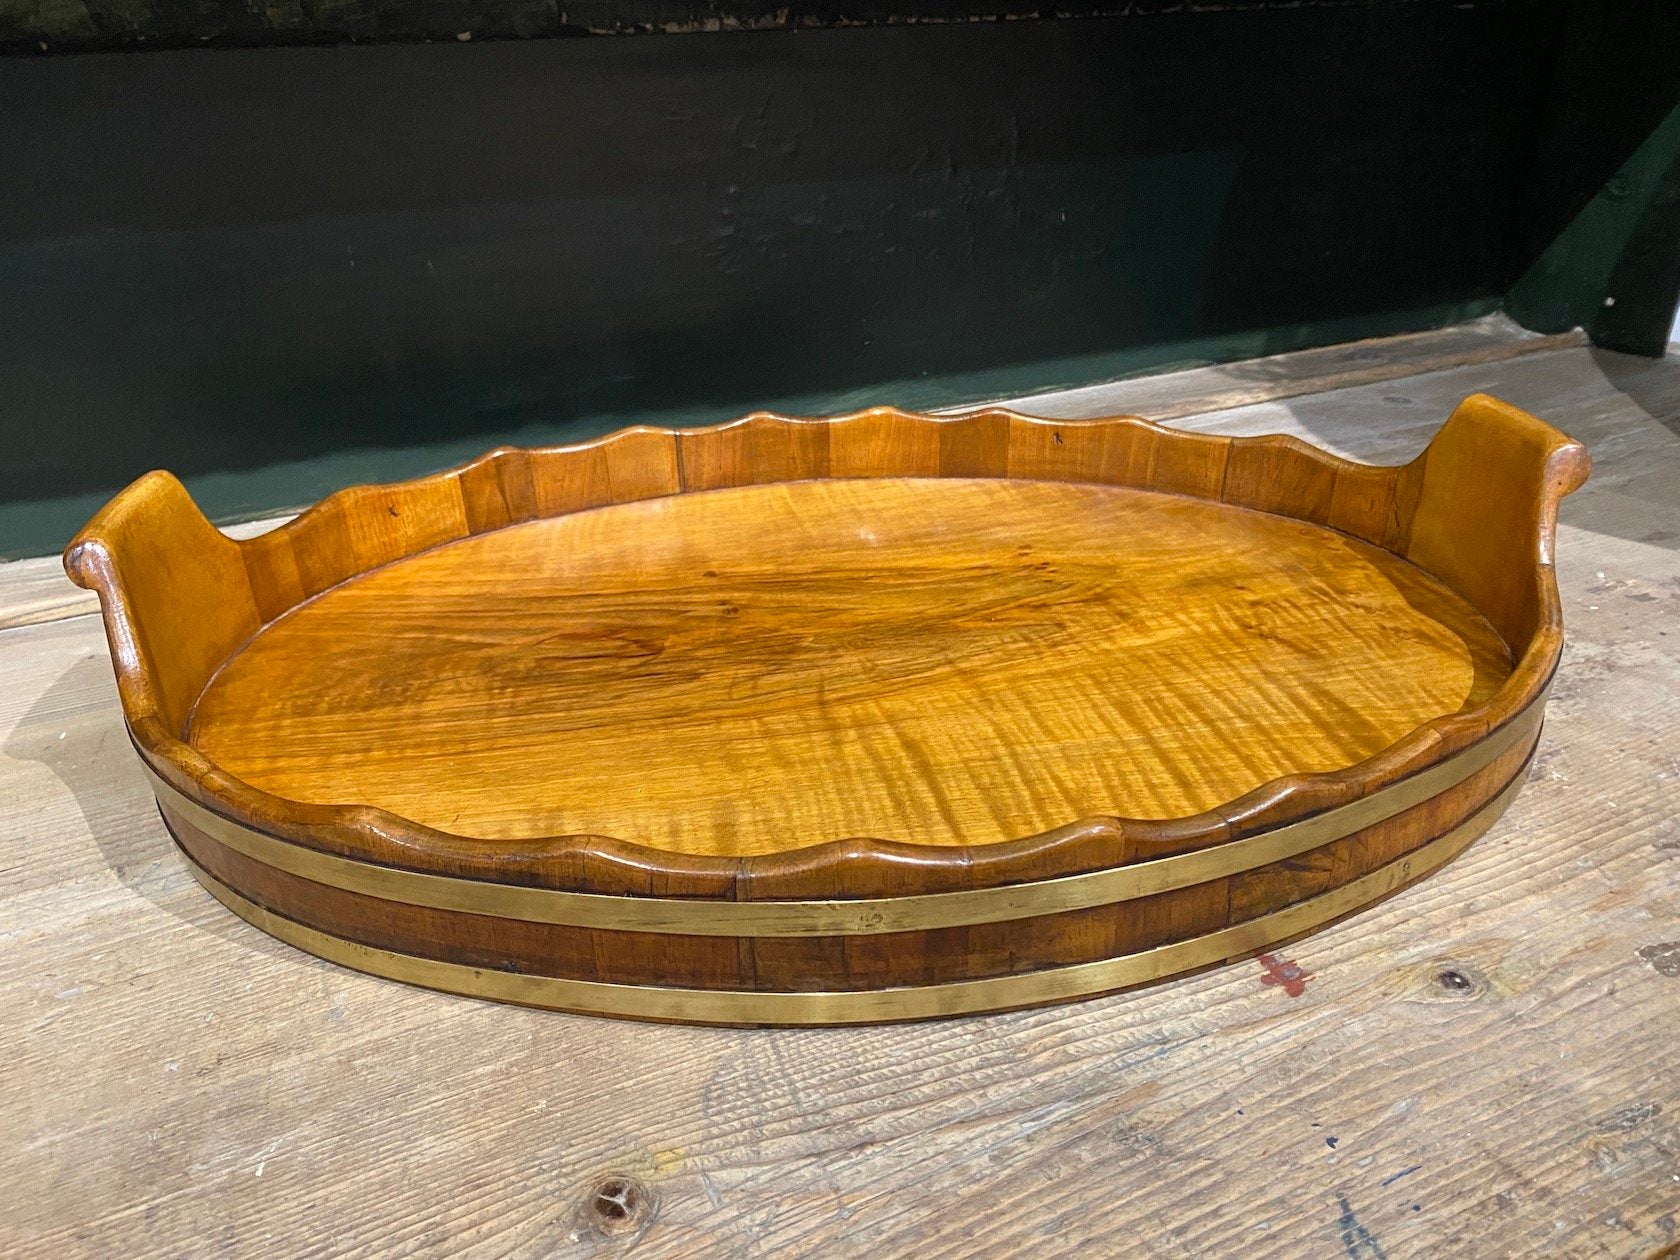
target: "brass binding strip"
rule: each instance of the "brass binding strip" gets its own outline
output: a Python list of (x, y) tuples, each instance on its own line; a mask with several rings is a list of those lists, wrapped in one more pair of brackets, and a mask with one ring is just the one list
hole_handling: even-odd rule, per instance
[(846, 992), (770, 992), (636, 986), (489, 970), (384, 950), (330, 935), (268, 911), (234, 892), (194, 863), (193, 874), (226, 907), (266, 933), (317, 956), (354, 969), (434, 989), (520, 1004), (588, 1013), (694, 1023), (808, 1025), (887, 1022), (1002, 1010), (1067, 1000), (1138, 985), (1252, 953), (1301, 934), (1381, 898), (1445, 864), (1491, 827), (1513, 798), (1525, 778), (1527, 763), (1497, 795), (1463, 823), (1401, 858), (1337, 888), (1275, 912), (1212, 933), (1125, 956), (1014, 975), (925, 986)]
[(161, 804), (213, 840), (253, 860), (311, 881), (382, 899), (438, 909), (565, 926), (675, 934), (744, 937), (788, 937), (891, 933), (1001, 922), (1116, 903), (1202, 883), (1288, 859), (1384, 821), (1459, 784), (1535, 733), (1527, 719), (1540, 717), (1547, 694), (1544, 688), (1524, 710), (1487, 737), (1452, 757), (1354, 802), (1253, 836), (1178, 855), (1079, 874), (1012, 885), (884, 898), (764, 901), (623, 896), (528, 887), (432, 874), (359, 861), (278, 839), (213, 812), (168, 784), (141, 758)]

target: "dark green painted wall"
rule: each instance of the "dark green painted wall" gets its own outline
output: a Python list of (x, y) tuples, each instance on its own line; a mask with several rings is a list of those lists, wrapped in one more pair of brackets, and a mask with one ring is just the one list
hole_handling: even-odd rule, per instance
[(306, 502), (347, 481), (413, 474), (504, 441), (561, 441), (639, 420), (710, 421), (762, 404), (817, 411), (877, 401), (930, 405), (1449, 322), (1493, 308), (1542, 251), (1524, 237), (1525, 196), (1560, 67), (1561, 5), (1412, 3), (1140, 11), (1115, 18), (694, 35), (0, 58), (0, 356), (0, 553), (50, 551), (107, 493), (150, 466), (175, 468), (217, 517), (252, 515)]
[(1648, 356), (1662, 353), (1680, 296), (1680, 5), (1671, 0), (1589, 0), (1569, 7), (1523, 194), (1519, 233), (1521, 256), (1529, 263), (1508, 292), (1507, 310), (1524, 325), (1548, 332), (1583, 326), (1599, 346)]

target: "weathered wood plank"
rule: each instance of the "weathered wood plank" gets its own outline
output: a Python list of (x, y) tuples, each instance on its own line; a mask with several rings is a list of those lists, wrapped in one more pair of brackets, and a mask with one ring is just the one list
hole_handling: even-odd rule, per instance
[(80, 590), (67, 580), (59, 557), (49, 556), (0, 563), (0, 630), (42, 623), (97, 611), (98, 601), (95, 592)]
[(1131, 412), (1161, 423), (1259, 404), (1363, 386), (1464, 367), (1482, 367), (1535, 354), (1586, 346), (1586, 336), (1579, 330), (1544, 336), (1527, 331), (1499, 313), (1440, 329), (1366, 340), (1047, 393), (1011, 400), (1004, 404), (1031, 414), (1061, 418), (1083, 418)]
[[(1571, 638), (1534, 777), (1500, 826), (1441, 874), (1380, 907), (1283, 952), (1310, 975), (1297, 998), (1252, 961), (1137, 994), (1051, 1010), (900, 1028), (766, 1032), (641, 1026), (496, 1007), (366, 979), (293, 953), (235, 920), (192, 884), (168, 843), (122, 733), (97, 621), (85, 618), (0, 632), (0, 1042), (2, 1251), (30, 1255), (342, 1254), (667, 1255), (1135, 1254), (1153, 1256), (1651, 1255), (1680, 1239), (1680, 666), (1676, 662), (1680, 526), (1680, 367), (1572, 350), (1198, 417), (1191, 426), (1229, 433), (1282, 428), (1363, 458), (1406, 458), (1464, 393), (1485, 388), (1537, 412), (1593, 446), (1596, 478), (1564, 507), (1558, 559)], [(588, 1206), (609, 1173), (633, 1177), (653, 1204), (648, 1223), (616, 1222)]]

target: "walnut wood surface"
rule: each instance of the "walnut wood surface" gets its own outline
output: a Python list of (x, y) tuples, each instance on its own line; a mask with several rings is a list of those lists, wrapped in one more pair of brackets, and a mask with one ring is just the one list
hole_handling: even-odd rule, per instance
[[(582, 447), (502, 452), (424, 481), (343, 491), (274, 533), (236, 543), (205, 523), (174, 478), (155, 473), (117, 498), (69, 548), (66, 568), (101, 594), (126, 715), (141, 755), (170, 788), (257, 834), (362, 862), (490, 883), (668, 898), (779, 899), (904, 896), (1048, 880), (1201, 850), (1402, 790), (1408, 777), (1534, 727), (1563, 641), (1551, 557), (1557, 501), (1586, 477), (1586, 450), (1518, 409), (1479, 395), (1462, 404), (1422, 456), (1400, 468), (1355, 465), (1287, 437), (1235, 439), (1170, 431), (1134, 418), (1050, 422), (993, 410), (939, 420), (881, 409), (819, 422), (760, 415), (705, 431), (630, 430)], [(413, 956), (572, 978), (782, 991), (929, 984), (1068, 966), (1239, 923), (1383, 867), (1385, 888), (1407, 880), (1401, 861), (1502, 795), (1532, 738), (1484, 769), (1296, 859), (1147, 898), (1063, 915), (1051, 889), (1010, 921), (876, 938), (738, 939), (516, 926), (501, 962), (474, 962), (500, 938), (463, 910), (423, 911), (261, 871), (173, 816), (179, 843), (260, 910)]]
[(1504, 643), (1461, 599), (1388, 552), (1300, 522), (1191, 499), (1115, 488), (1027, 481), (870, 479), (761, 486), (653, 500), (539, 521), (447, 545), (344, 583), (273, 624), (223, 667), (197, 704), (188, 741), (231, 774), (277, 796), (320, 804), (367, 803), (444, 831), (494, 838), (596, 833), (699, 854), (761, 855), (858, 835), (945, 846), (1011, 840), (1094, 814), (1169, 819), (1209, 810), (1281, 775), (1341, 769), (1379, 752), (1428, 720), (1482, 705), (1510, 672)]

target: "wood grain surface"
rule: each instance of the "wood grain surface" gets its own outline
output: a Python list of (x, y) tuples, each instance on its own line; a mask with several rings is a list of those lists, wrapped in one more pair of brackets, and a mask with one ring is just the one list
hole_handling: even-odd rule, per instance
[[(1405, 466), (1355, 464), (1287, 436), (1232, 439), (1187, 434), (1124, 415), (1077, 423), (987, 409), (939, 418), (882, 408), (815, 420), (759, 413), (703, 430), (630, 429), (573, 448), (503, 449), (421, 480), (341, 491), (275, 531), (243, 542), (217, 532), (168, 473), (148, 474), (113, 499), (66, 548), (69, 575), (99, 593), (126, 718), (176, 837), (212, 894), (250, 921), (324, 957), (452, 991), (576, 1010), (739, 1024), (921, 1019), (1117, 990), (1259, 950), (1388, 894), (1437, 867), (1495, 821), (1527, 762), (1563, 636), (1552, 562), (1557, 503), (1587, 477), (1586, 449), (1534, 416), (1483, 394), (1459, 403), (1423, 453)], [(834, 899), (979, 892), (1017, 886), (1008, 914), (900, 914), (832, 931), (692, 923), (695, 901), (803, 900), (818, 923)], [(1184, 879), (1069, 901), (1062, 882), (1177, 853)], [(605, 899), (584, 918), (524, 915), (508, 886)], [(614, 897), (657, 898), (668, 928), (619, 920)], [(1290, 827), (1312, 827), (1307, 843), (1266, 851)]]
[(759, 854), (859, 836), (941, 845), (1013, 840), (1096, 814), (1168, 819), (1210, 810), (1280, 775), (1343, 769), (1379, 752), (1428, 720), (1484, 704), (1510, 672), (1505, 644), (1462, 599), (1388, 552), (1300, 522), (1175, 496), (1045, 482), (877, 479), (762, 486), (654, 500), (539, 521), (435, 549), (337, 587), (273, 624), (222, 668), (195, 707), (188, 742), (232, 775), (275, 795), (318, 804), (367, 803), (444, 831), (497, 839), (584, 832), (708, 855)]
[[(1551, 534), (1558, 501), (1587, 476), (1585, 449), (1534, 417), (1484, 395), (1461, 402), (1425, 451), (1408, 464), (1383, 467), (1350, 462), (1286, 435), (1235, 440), (1177, 432), (1128, 416), (1072, 424), (989, 409), (938, 419), (881, 408), (818, 421), (759, 414), (703, 430), (630, 429), (578, 447), (494, 451), (479, 460), (414, 482), (346, 489), (271, 533), (237, 542), (214, 530), (168, 473), (147, 474), (106, 506), (66, 549), (66, 568), (79, 584), (99, 589), (130, 730), (151, 767), (178, 790), (248, 825), (306, 846), (326, 846), (400, 865), (432, 855), (436, 864), (497, 880), (520, 863), (533, 868), (521, 878), (603, 883), (646, 872), (675, 879), (823, 877), (836, 889), (902, 865), (938, 868), (941, 862), (868, 831), (850, 843), (784, 836), (775, 848), (734, 841), (728, 817), (712, 820), (723, 841), (660, 851), (616, 834), (563, 833), (522, 842), (441, 828), (359, 801), (320, 805), (271, 792), (227, 771), (181, 738), (209, 681), (254, 636), (313, 600), (352, 578), (467, 539), (529, 537), (511, 527), (613, 507), (738, 488), (814, 480), (917, 478), (1049, 483), (1042, 495), (1069, 483), (1141, 489), (1323, 526), (1442, 572), (1454, 590), (1491, 621), (1516, 663), (1513, 673), (1481, 707), (1446, 709), (1359, 763), (1272, 779), (1215, 808), (1162, 822), (1108, 815), (1065, 821), (1071, 827), (972, 844), (945, 818), (952, 868), (991, 879), (1040, 876), (1046, 854), (1064, 866), (1090, 861), (1091, 842), (1117, 831), (1155, 843), (1217, 840), (1358, 799), (1480, 739), (1536, 697), (1556, 662), (1562, 631), (1552, 574)], [(667, 584), (673, 579), (647, 529), (613, 545), (626, 582), (645, 563)], [(539, 663), (561, 645), (523, 613), (528, 656)], [(1215, 657), (1233, 635), (1229, 616), (1193, 628)], [(927, 775), (914, 747), (877, 774)], [(858, 550), (857, 523), (825, 544), (836, 554)], [(1483, 486), (1473, 469), (1490, 458), (1511, 474)], [(666, 511), (692, 512), (666, 503), (627, 518), (657, 524)], [(738, 522), (777, 496), (740, 496)], [(288, 689), (308, 688), (312, 675), (282, 665)], [(873, 581), (857, 600), (889, 599), (892, 583)], [(894, 510), (913, 516), (929, 502), (911, 497)], [(1050, 589), (1054, 574), (1034, 568), (1028, 580)], [(471, 672), (470, 653), (459, 653), (446, 668)], [(1295, 580), (1312, 593), (1312, 573), (1299, 565)], [(689, 852), (687, 866), (659, 858), (659, 853)], [(496, 686), (509, 689), (523, 676), (504, 671)], [(493, 729), (502, 712), (475, 715)]]
[(343, 1255), (848, 1255), (1653, 1256), (1673, 1246), (1680, 1153), (1680, 869), (1675, 860), (1680, 682), (1674, 649), (1680, 520), (1670, 488), (1680, 471), (1680, 370), (1577, 350), (1187, 421), (1222, 434), (1286, 429), (1355, 457), (1393, 463), (1417, 452), (1452, 400), (1483, 387), (1550, 417), (1595, 448), (1596, 478), (1564, 507), (1557, 561), (1570, 633), (1539, 760), (1505, 823), (1431, 881), (1265, 961), (1249, 961), (1127, 996), (1020, 1014), (889, 1028), (774, 1033), (628, 1025), (446, 998), (309, 961), (232, 918), (193, 883), (167, 838), (125, 738), (100, 626), (90, 617), (0, 632), (0, 1049), (3, 1054), (0, 1249), (26, 1256)]

